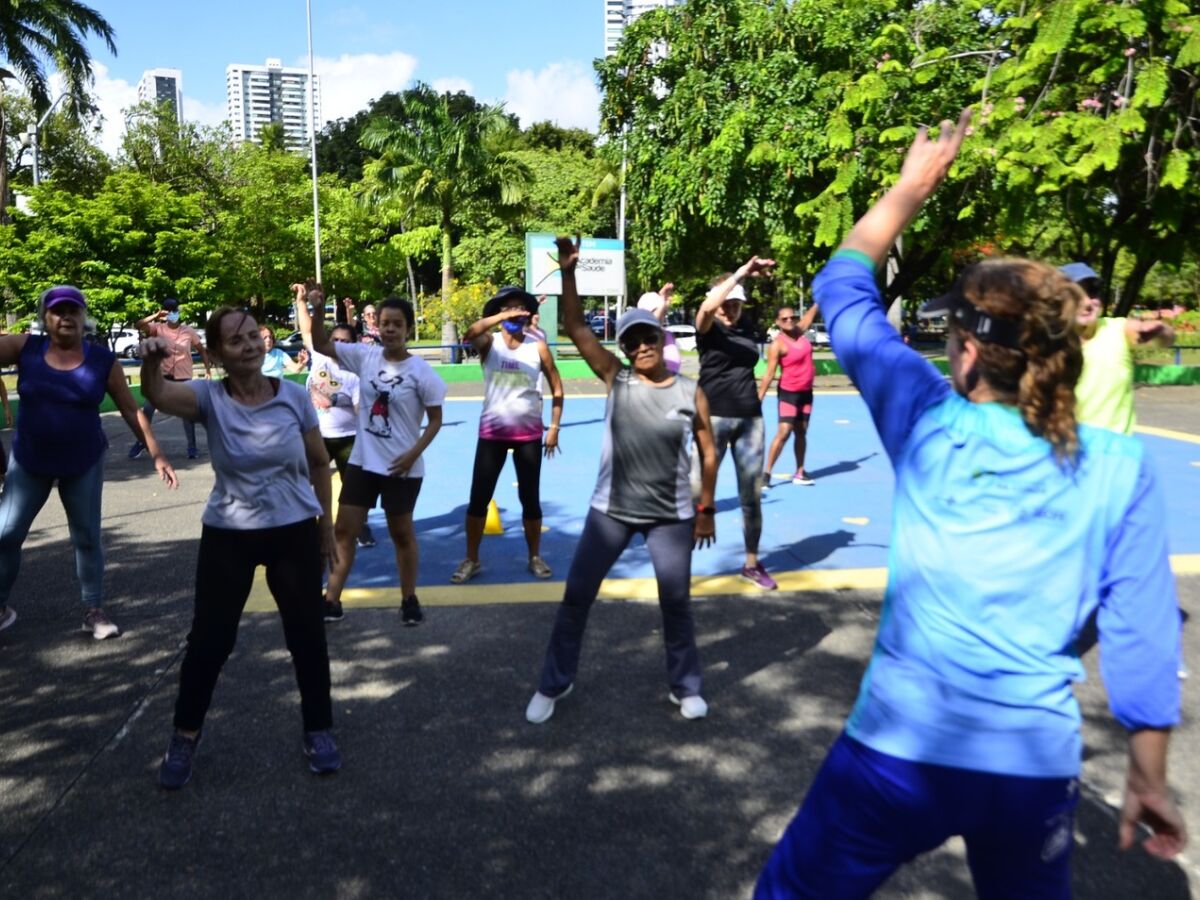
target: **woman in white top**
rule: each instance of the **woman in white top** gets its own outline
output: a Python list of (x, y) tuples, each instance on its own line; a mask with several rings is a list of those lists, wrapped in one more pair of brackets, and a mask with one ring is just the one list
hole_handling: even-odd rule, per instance
[[(401, 614), (404, 625), (415, 626), (424, 619), (416, 593), (419, 555), (412, 517), (424, 474), (422, 455), (441, 428), (445, 385), (427, 362), (408, 352), (407, 339), (416, 321), (410, 302), (393, 296), (378, 304), (379, 344), (337, 343), (330, 340), (324, 328), (324, 292), (310, 281), (307, 287), (307, 301), (317, 314), (311, 317), (313, 349), (360, 377), (360, 395), (358, 431), (342, 485), (335, 531), (339, 550), (338, 563), (328, 577), (326, 604), (340, 604), (342, 591), (355, 557), (355, 542), (371, 508), (381, 499), (389, 532), (395, 546), (402, 596)], [(423, 432), (420, 425), (427, 415), (429, 423)]]
[[(480, 573), (479, 550), (484, 530), (486, 513), (506, 458), (511, 452), (517, 475), (530, 572), (544, 580), (553, 574), (540, 555), (542, 516), (539, 496), (541, 456), (551, 457), (557, 449), (563, 402), (563, 386), (548, 345), (527, 333), (529, 320), (537, 314), (538, 302), (534, 296), (516, 287), (505, 287), (485, 304), (482, 317), (470, 326), (463, 337), (478, 351), (485, 376), (485, 399), (481, 417), (466, 524), (467, 555), (450, 578), (454, 584), (461, 584)], [(551, 386), (552, 402), (551, 426), (543, 429), (542, 373)], [(497, 325), (501, 330), (496, 338), (492, 334)]]

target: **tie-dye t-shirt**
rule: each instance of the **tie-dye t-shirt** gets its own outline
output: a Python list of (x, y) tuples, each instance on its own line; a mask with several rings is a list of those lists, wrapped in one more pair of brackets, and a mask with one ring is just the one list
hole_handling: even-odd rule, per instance
[[(357, 375), (342, 368), (328, 356), (313, 351), (311, 358), (311, 368), (306, 384), (314, 403), (322, 436), (326, 438), (353, 437), (356, 432), (357, 420), (355, 408), (359, 400), (359, 379)], [(329, 402), (329, 406), (316, 402), (317, 396)]]
[(480, 422), (479, 437), (488, 440), (522, 442), (540, 440), (543, 433), (543, 397), (540, 389), (541, 359), (538, 340), (527, 338), (514, 349), (509, 349), (502, 336), (496, 335), (483, 362), (485, 382), (485, 400)]

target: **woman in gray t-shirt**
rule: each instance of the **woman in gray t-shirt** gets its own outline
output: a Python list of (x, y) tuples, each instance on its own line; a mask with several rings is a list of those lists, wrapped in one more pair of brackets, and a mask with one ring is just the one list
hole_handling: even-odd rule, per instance
[(203, 527), (198, 557), (194, 617), (182, 666), (172, 737), (160, 768), (159, 783), (167, 789), (180, 789), (190, 778), (194, 754), (218, 676), (235, 643), (240, 617), (252, 587), (256, 566), (265, 566), (267, 583), (278, 606), (299, 685), (304, 732), (301, 746), (313, 773), (324, 774), (340, 769), (341, 758), (329, 730), (332, 725), (329, 663), (324, 629), (321, 582), (323, 566), (336, 556), (330, 512), (330, 466), (315, 414), (304, 388), (292, 382), (262, 375), (265, 347), (256, 321), (246, 312), (225, 308), (214, 311), (206, 329), (208, 351), (223, 364), (227, 376), (219, 381), (166, 382), (162, 377), (161, 360), (167, 349), (164, 340), (153, 336), (142, 343), (142, 390), (156, 408), (206, 427), (215, 483), (202, 517)]
[[(561, 237), (558, 244), (562, 281), (562, 325), (594, 372), (609, 387), (599, 476), (585, 525), (574, 555), (546, 655), (539, 685), (525, 712), (528, 722), (538, 724), (550, 719), (556, 702), (572, 690), (588, 614), (605, 576), (636, 533), (644, 536), (658, 583), (671, 700), (689, 720), (707, 715), (707, 705), (700, 694), (701, 674), (690, 602), (690, 570), (692, 546), (708, 546), (715, 538), (714, 505), (716, 459), (705, 393), (690, 379), (668, 372), (663, 356), (663, 328), (655, 317), (644, 310), (629, 310), (617, 320), (617, 339), (630, 364), (625, 365), (599, 342), (583, 318), (575, 282), (579, 245)], [(689, 480), (693, 448), (698, 446), (701, 462), (700, 502), (693, 509)]]

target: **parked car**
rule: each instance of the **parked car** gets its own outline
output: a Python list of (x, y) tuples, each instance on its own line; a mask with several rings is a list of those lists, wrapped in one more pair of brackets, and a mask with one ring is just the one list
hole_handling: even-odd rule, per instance
[(298, 353), (304, 346), (301, 331), (294, 331), (286, 337), (281, 339), (276, 339), (276, 346), (280, 349), (287, 353), (292, 354)]
[(808, 329), (805, 335), (814, 347), (826, 346), (830, 346), (831, 342), (826, 327), (824, 323), (817, 323)]
[(115, 355), (129, 359), (135, 359), (139, 357), (139, 345), (142, 338), (136, 329), (116, 329), (110, 333), (110, 345)]
[(613, 339), (615, 332), (615, 324), (611, 317), (604, 315), (595, 315), (589, 320), (589, 325), (594, 334), (600, 337), (604, 338)]
[(696, 350), (696, 330), (693, 325), (683, 324), (672, 324), (666, 326), (665, 330), (673, 335), (677, 346), (680, 350), (687, 351), (692, 351)]

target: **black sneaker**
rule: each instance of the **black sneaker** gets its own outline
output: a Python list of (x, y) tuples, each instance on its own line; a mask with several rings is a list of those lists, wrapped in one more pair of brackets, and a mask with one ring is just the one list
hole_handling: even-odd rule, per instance
[(369, 528), (364, 528), (363, 532), (357, 537), (357, 544), (359, 548), (374, 548), (377, 544), (376, 539)]
[(309, 762), (309, 768), (314, 774), (323, 775), (331, 774), (339, 770), (342, 764), (341, 756), (330, 732), (326, 731), (306, 732), (303, 737), (302, 745), (304, 754)]
[(188, 738), (176, 731), (171, 737), (167, 750), (160, 765), (159, 780), (161, 787), (168, 790), (178, 790), (187, 784), (192, 774), (193, 759), (199, 743), (201, 735), (197, 734), (196, 738)]
[(331, 601), (325, 598), (323, 602), (324, 611), (323, 616), (325, 622), (335, 622), (344, 619), (344, 613), (342, 605), (340, 601)]
[(137, 459), (145, 453), (147, 449), (146, 445), (140, 442), (135, 441), (128, 452), (128, 458), (131, 460)]
[(402, 600), (401, 613), (402, 623), (406, 626), (415, 626), (421, 623), (424, 618), (418, 599), (414, 594)]

